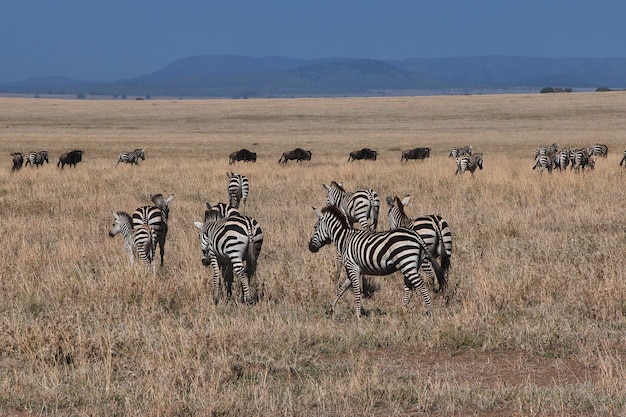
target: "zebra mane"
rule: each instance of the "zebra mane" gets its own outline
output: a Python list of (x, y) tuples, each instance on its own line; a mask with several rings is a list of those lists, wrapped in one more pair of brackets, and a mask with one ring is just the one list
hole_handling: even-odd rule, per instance
[(132, 218), (129, 213), (128, 213), (124, 211), (117, 211), (116, 214), (120, 217), (122, 217), (129, 222), (132, 223)]
[(321, 212), (324, 213), (328, 212), (339, 220), (345, 228), (350, 228), (350, 224), (349, 226), (346, 216), (342, 210), (338, 207), (333, 205), (331, 205), (324, 208), (323, 208)]
[(340, 184), (335, 181), (332, 181), (330, 187), (332, 188), (336, 188), (343, 192), (345, 192), (345, 190)]
[(395, 196), (394, 198), (394, 202), (399, 212), (402, 217), (408, 217), (405, 212), (404, 209), (404, 205), (400, 199), (399, 197)]

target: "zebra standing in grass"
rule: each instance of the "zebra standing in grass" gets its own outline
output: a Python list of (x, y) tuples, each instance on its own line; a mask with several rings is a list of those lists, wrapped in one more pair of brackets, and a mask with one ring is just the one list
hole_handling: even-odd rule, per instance
[(590, 147), (588, 151), (590, 156), (608, 157), (608, 146), (604, 144), (595, 144)]
[[(258, 259), (260, 254), (263, 242), (263, 232), (258, 222), (254, 218), (243, 215), (235, 208), (225, 203), (219, 203), (213, 206), (207, 201), (205, 215), (205, 222), (213, 218), (219, 219), (237, 217), (245, 226), (249, 237), (252, 239), (254, 251), (254, 258)], [(230, 298), (232, 294), (233, 270), (229, 264), (221, 266), (223, 277), (227, 292), (227, 296)]]
[(426, 246), (433, 258), (439, 258), (441, 267), (446, 278), (448, 277), (452, 252), (452, 234), (449, 225), (441, 216), (435, 215), (422, 216), (414, 219), (409, 218), (405, 213), (404, 208), (410, 202), (410, 196), (407, 196), (401, 200), (397, 197), (387, 197), (389, 229), (394, 229), (402, 227), (413, 230), (423, 239)]
[(551, 174), (553, 167), (553, 156), (542, 155), (538, 155), (535, 161), (535, 165), (531, 168), (534, 170), (536, 169), (539, 173), (543, 173), (543, 171), (547, 169)]
[(158, 243), (160, 251), (160, 265), (163, 266), (164, 262), (164, 247), (168, 230), (169, 209), (169, 205), (173, 199), (174, 195), (170, 195), (167, 199), (163, 198), (162, 194), (150, 195), (155, 206), (144, 206), (139, 208), (132, 213), (133, 228), (137, 229), (145, 225), (149, 226), (153, 232), (154, 236), (153, 245), (155, 251)]
[(133, 164), (138, 164), (139, 159), (145, 160), (145, 154), (144, 149), (140, 149), (138, 148), (131, 152), (124, 152), (120, 153), (117, 161), (116, 166), (121, 162)]
[(330, 186), (323, 184), (327, 192), (327, 205), (333, 205), (338, 207), (346, 213), (350, 225), (357, 221), (363, 230), (375, 231), (377, 227), (380, 204), (380, 199), (377, 193), (371, 189), (362, 189), (358, 190), (353, 193), (347, 193), (340, 183), (333, 181)]
[(134, 265), (135, 256), (142, 260), (145, 265), (152, 265), (153, 273), (156, 272), (154, 262), (153, 264), (155, 254), (153, 241), (155, 237), (152, 229), (148, 226), (143, 224), (134, 230), (131, 216), (127, 213), (122, 211), (113, 212), (114, 222), (108, 236), (113, 237), (121, 232), (124, 239), (124, 246), (129, 256), (131, 266)]
[[(250, 281), (255, 274), (258, 256), (262, 243), (262, 233), (256, 236), (257, 240), (251, 234), (249, 221), (242, 216), (237, 215), (221, 218), (218, 210), (207, 210), (204, 223), (194, 222), (195, 226), (201, 231), (199, 235), (202, 254), (202, 264), (211, 267), (213, 278), (213, 289), (214, 303), (218, 303), (221, 290), (220, 279), (221, 271), (231, 270), (238, 277), (242, 287), (243, 302), (251, 305), (253, 301), (250, 290)], [(230, 290), (227, 282), (227, 292)]]
[(30, 152), (25, 158), (25, 166), (32, 165), (30, 166), (35, 166), (39, 167), (39, 165), (43, 165), (44, 162), (49, 163), (48, 156), (48, 152), (46, 151), (41, 151), (39, 152)]
[(320, 211), (313, 208), (318, 218), (309, 245), (309, 250), (315, 253), (326, 244), (333, 242), (340, 253), (348, 276), (336, 291), (336, 296), (331, 305), (330, 313), (346, 289), (351, 286), (355, 298), (357, 319), (361, 314), (361, 290), (358, 278), (363, 274), (380, 276), (391, 274), (399, 270), (404, 276), (404, 286), (403, 305), (408, 306), (414, 287), (419, 290), (424, 300), (428, 314), (431, 310), (431, 300), (430, 295), (419, 273), (420, 266), (429, 275), (435, 272), (440, 289), (445, 287), (445, 277), (441, 269), (426, 248), (420, 236), (412, 230), (403, 228), (382, 232), (374, 232), (352, 229), (341, 210), (335, 206), (329, 206)]
[(483, 169), (483, 164), (482, 153), (479, 158), (474, 158), (472, 155), (468, 156), (464, 156), (457, 158), (456, 165), (457, 163), (457, 168), (455, 172), (455, 175), (463, 174), (465, 171), (469, 171), (473, 176), (476, 169), (478, 168)]
[(570, 161), (571, 150), (569, 148), (565, 148), (555, 154), (552, 160), (553, 169), (558, 169), (561, 171), (565, 171)]
[(552, 143), (554, 144), (548, 146), (544, 146), (536, 148), (535, 158), (542, 155), (545, 156), (551, 156), (555, 154), (555, 153), (559, 151), (559, 144), (555, 143)]
[(472, 154), (472, 146), (466, 146), (464, 147), (453, 147), (450, 152), (448, 157), (457, 158), (463, 156), (468, 156)]
[(570, 155), (570, 169), (574, 170), (577, 172), (584, 171), (585, 167), (589, 167), (592, 170), (595, 166), (595, 160), (592, 158), (590, 158), (589, 151), (587, 148), (583, 148), (579, 149), (574, 149)]
[(231, 172), (227, 172), (227, 178), (229, 179), (228, 186), (228, 192), (230, 201), (230, 205), (234, 208), (238, 209), (241, 203), (243, 203), (244, 212), (246, 206), (247, 198), (249, 191), (249, 181), (247, 177), (243, 175), (238, 174)]

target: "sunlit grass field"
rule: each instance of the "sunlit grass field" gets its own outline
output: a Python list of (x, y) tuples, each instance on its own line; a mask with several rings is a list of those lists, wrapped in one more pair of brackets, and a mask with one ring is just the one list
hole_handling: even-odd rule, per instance
[[(626, 167), (618, 165), (626, 147), (626, 92), (595, 93), (374, 98), (98, 101), (0, 98), (0, 209), (2, 216), (0, 295), (0, 415), (184, 416), (473, 415), (624, 415), (626, 411)], [(324, 314), (335, 294), (333, 247), (311, 254), (307, 248), (316, 218), (312, 208), (325, 205), (324, 184), (339, 180), (348, 191), (372, 187), (381, 196), (380, 229), (387, 229), (387, 196), (412, 196), (408, 215), (440, 214), (449, 222), (454, 241), (449, 287), (444, 294), (433, 294), (433, 315), (425, 316), (422, 298), (416, 293), (407, 309), (402, 306), (403, 276), (367, 277), (375, 292), (363, 302), (370, 315), (356, 321), (352, 293), (346, 292), (331, 317)], [(206, 202), (227, 201), (227, 171), (248, 175), (251, 185), (246, 213), (260, 222), (265, 238), (254, 283), (260, 299), (253, 307), (231, 300), (213, 304), (211, 276), (203, 265), (195, 220), (202, 220)], [(109, 238), (113, 212), (150, 204), (149, 196), (156, 193), (173, 194), (164, 266), (155, 275), (140, 266), (131, 268), (120, 237)], [(599, 158), (593, 172), (533, 172), (535, 147), (554, 143), (575, 148), (603, 142), (609, 146), (608, 158)], [(484, 154), (484, 170), (455, 176), (455, 161), (447, 156), (451, 147), (467, 145)], [(11, 152), (49, 150), (50, 164), (11, 173)], [(278, 164), (281, 153), (299, 147), (313, 151), (311, 162)], [(83, 161), (74, 169), (55, 166), (60, 154), (75, 148), (84, 149)], [(257, 163), (228, 165), (228, 154), (245, 147), (258, 153)], [(147, 159), (136, 166), (117, 164), (118, 153), (144, 147)], [(400, 163), (401, 151), (418, 146), (432, 147), (430, 159)], [(349, 152), (366, 147), (378, 150), (377, 162), (347, 162)]]

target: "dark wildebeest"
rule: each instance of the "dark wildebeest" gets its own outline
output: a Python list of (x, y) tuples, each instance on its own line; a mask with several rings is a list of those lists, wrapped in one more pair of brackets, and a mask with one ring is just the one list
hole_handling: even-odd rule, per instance
[(418, 147), (410, 150), (403, 151), (401, 157), (401, 161), (414, 160), (418, 159), (422, 160), (429, 157), (431, 148), (427, 147), (423, 148), (422, 147)]
[(295, 160), (298, 162), (305, 160), (311, 160), (312, 153), (311, 151), (307, 151), (301, 148), (297, 148), (288, 152), (284, 152), (278, 162), (281, 163), (286, 163), (290, 160)]
[(231, 153), (229, 157), (229, 164), (233, 164), (238, 161), (251, 162), (256, 162), (257, 156), (257, 154), (248, 150), (244, 148), (238, 151)]
[(82, 156), (84, 152), (83, 150), (78, 150), (76, 149), (69, 152), (63, 153), (59, 158), (57, 165), (57, 167), (61, 167), (62, 170), (67, 163), (71, 167), (76, 167), (77, 163), (82, 161)]
[(348, 162), (355, 160), (376, 160), (377, 156), (377, 151), (373, 150), (369, 148), (363, 148), (363, 149), (356, 151), (350, 152), (348, 160)]
[(13, 158), (13, 164), (12, 171), (20, 170), (22, 167), (24, 163), (24, 157), (22, 152), (11, 152), (11, 154)]

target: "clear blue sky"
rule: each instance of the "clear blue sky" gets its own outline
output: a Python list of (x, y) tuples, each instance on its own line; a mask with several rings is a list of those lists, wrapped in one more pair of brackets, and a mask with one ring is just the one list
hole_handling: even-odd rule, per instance
[(62, 75), (84, 80), (114, 80), (152, 73), (175, 60), (193, 55), (234, 54), (258, 57), (276, 55), (298, 58), (343, 57), (390, 59), (498, 55), (537, 57), (626, 57), (626, 0), (255, 0), (0, 0), (0, 82), (15, 81), (31, 77)]

